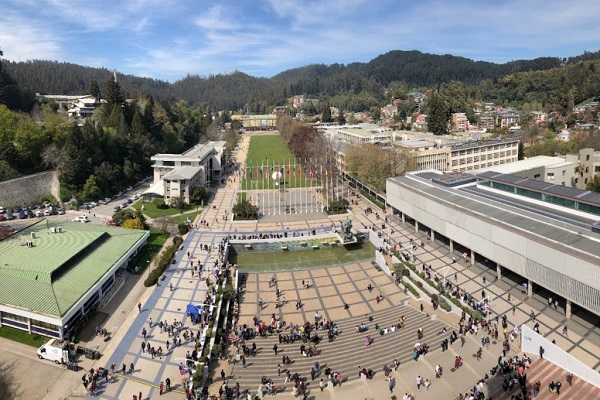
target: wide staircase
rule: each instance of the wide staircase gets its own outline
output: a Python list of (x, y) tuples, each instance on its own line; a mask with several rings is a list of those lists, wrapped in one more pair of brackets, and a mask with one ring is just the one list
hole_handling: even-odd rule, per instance
[[(284, 384), (286, 367), (281, 363), (282, 356), (287, 355), (293, 361), (288, 367), (292, 375), (297, 372), (309, 385), (309, 389), (318, 389), (320, 378), (325, 378), (324, 371), (327, 367), (342, 374), (343, 381), (359, 379), (358, 367), (371, 369), (381, 378), (384, 365), (390, 367), (394, 358), (401, 364), (413, 363), (412, 353), (416, 343), (428, 343), (430, 352), (439, 351), (441, 340), (449, 335), (438, 335), (442, 327), (450, 328), (441, 322), (430, 318), (412, 307), (401, 305), (371, 314), (373, 321), (369, 322), (364, 316), (350, 318), (336, 322), (341, 332), (332, 342), (328, 342), (326, 331), (317, 331), (321, 341), (317, 346), (320, 355), (311, 357), (303, 357), (300, 352), (301, 340), (288, 344), (280, 344), (276, 334), (265, 338), (258, 337), (245, 343), (251, 348), (254, 341), (257, 346), (257, 355), (246, 357), (247, 368), (242, 368), (241, 362), (236, 362), (228, 379), (231, 386), (239, 382), (241, 391), (248, 389), (255, 393), (263, 376), (273, 380), (279, 392), (290, 392), (294, 383)], [(397, 323), (402, 314), (406, 319), (404, 328), (382, 335), (375, 331), (375, 323), (384, 328), (388, 328)], [(311, 381), (310, 372), (316, 360), (322, 365), (313, 383)], [(368, 331), (357, 334), (356, 328), (362, 321), (367, 325)], [(417, 341), (417, 331), (419, 327), (423, 328), (424, 338)], [(367, 334), (374, 340), (371, 345), (365, 346), (364, 339)], [(214, 381), (220, 381), (219, 371), (215, 371)], [(273, 347), (276, 343), (278, 347), (278, 356), (274, 354)], [(281, 376), (278, 376), (278, 364), (281, 364)], [(306, 343), (307, 349), (310, 343)]]

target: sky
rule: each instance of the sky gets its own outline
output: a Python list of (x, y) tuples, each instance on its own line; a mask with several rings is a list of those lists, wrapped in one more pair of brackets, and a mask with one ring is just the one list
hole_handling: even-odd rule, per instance
[(5, 58), (13, 61), (50, 60), (114, 69), (122, 73), (174, 82), (190, 74), (203, 76), (241, 71), (253, 76), (270, 77), (287, 69), (313, 64), (365, 62), (393, 50), (418, 50), (426, 53), (447, 54), (500, 63), (546, 56), (567, 57), (600, 49), (600, 0), (409, 0), (218, 0), (100, 0), (83, 2), (58, 0), (0, 0), (0, 46)]

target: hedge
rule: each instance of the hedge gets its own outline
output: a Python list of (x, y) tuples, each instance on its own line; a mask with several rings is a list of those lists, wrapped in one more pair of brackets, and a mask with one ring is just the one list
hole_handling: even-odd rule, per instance
[(384, 203), (381, 202), (364, 190), (360, 190), (361, 194), (374, 204), (383, 210), (386, 208)]
[(145, 287), (149, 287), (154, 285), (159, 281), (160, 277), (169, 266), (179, 247), (183, 241), (182, 237), (176, 236), (173, 239), (173, 244), (165, 249), (165, 251), (161, 254), (156, 266), (149, 274), (147, 278), (145, 279), (144, 284)]

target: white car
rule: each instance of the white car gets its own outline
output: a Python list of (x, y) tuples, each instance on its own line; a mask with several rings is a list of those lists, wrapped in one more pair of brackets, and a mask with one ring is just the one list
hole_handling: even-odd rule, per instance
[(86, 215), (81, 215), (71, 220), (74, 222), (81, 222), (83, 223), (90, 222), (90, 221)]
[(64, 209), (60, 208), (58, 208), (57, 211), (58, 215), (64, 215), (65, 213)]

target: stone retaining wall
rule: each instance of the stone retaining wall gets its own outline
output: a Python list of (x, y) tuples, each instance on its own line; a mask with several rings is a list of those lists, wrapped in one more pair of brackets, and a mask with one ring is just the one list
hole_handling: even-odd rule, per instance
[(37, 201), (45, 195), (49, 193), (53, 195), (56, 199), (60, 200), (60, 186), (57, 171), (48, 171), (6, 181), (0, 183), (0, 205), (6, 207), (13, 205), (16, 206), (27, 205)]

